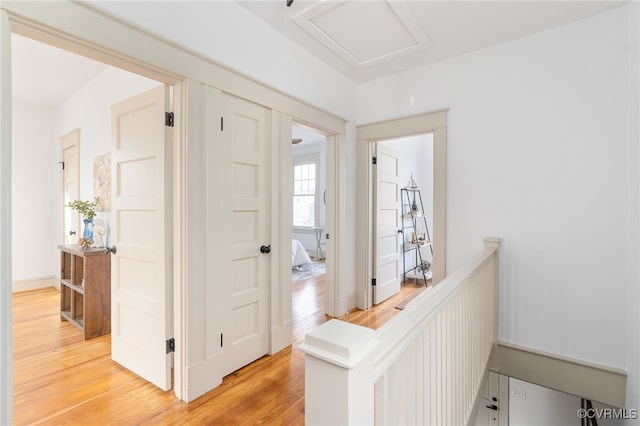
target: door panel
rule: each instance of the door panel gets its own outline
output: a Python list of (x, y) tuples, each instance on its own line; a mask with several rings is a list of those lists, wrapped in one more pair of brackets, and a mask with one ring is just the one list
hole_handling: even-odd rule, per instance
[(230, 191), (233, 220), (231, 247), (232, 256), (231, 260), (233, 273), (230, 283), (230, 338), (224, 350), (228, 353), (225, 358), (226, 372), (230, 373), (268, 353), (268, 307), (267, 303), (269, 267), (270, 255), (259, 252), (261, 245), (270, 243), (268, 208), (268, 178), (266, 160), (270, 153), (269, 134), (270, 113), (265, 108), (227, 95), (225, 117), (229, 125), (223, 135), (223, 140), (232, 146), (232, 163), (233, 171)]
[(112, 109), (113, 165), (112, 195), (112, 240), (118, 251), (112, 257), (112, 359), (164, 390), (171, 389), (171, 371), (172, 355), (166, 353), (166, 340), (172, 335), (171, 300), (172, 289), (168, 248), (170, 247), (170, 190), (168, 183), (170, 159), (169, 149), (170, 131), (164, 124), (168, 88), (163, 86), (113, 105)]
[(64, 244), (76, 244), (80, 236), (80, 215), (78, 212), (66, 207), (72, 201), (79, 199), (79, 159), (80, 129), (75, 129), (60, 138), (61, 144), (61, 160), (63, 163), (62, 184), (63, 208), (63, 238)]
[(216, 291), (211, 294), (211, 306), (221, 312), (212, 317), (212, 329), (220, 329), (219, 363), (215, 368), (223, 377), (268, 353), (268, 299), (270, 255), (259, 252), (261, 245), (270, 245), (269, 218), (269, 172), (267, 160), (270, 154), (270, 111), (260, 106), (228, 95), (221, 94), (223, 121), (219, 145), (209, 151), (209, 181), (208, 211), (217, 211), (215, 215), (210, 215), (208, 243), (211, 248), (208, 277)]
[(398, 232), (401, 228), (400, 219), (400, 192), (398, 174), (399, 176), (399, 155), (397, 151), (380, 144), (376, 144), (376, 153), (377, 161), (374, 167), (375, 221), (374, 225), (375, 233), (374, 276), (377, 284), (373, 287), (373, 303), (378, 304), (400, 291), (400, 236)]

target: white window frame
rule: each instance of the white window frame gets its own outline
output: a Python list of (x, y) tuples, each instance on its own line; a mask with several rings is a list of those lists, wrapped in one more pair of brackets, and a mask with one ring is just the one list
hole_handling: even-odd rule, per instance
[(320, 194), (322, 191), (320, 187), (320, 156), (317, 152), (313, 154), (301, 155), (297, 155), (293, 157), (292, 168), (292, 178), (291, 182), (292, 188), (292, 202), (293, 204), (294, 190), (293, 191), (295, 175), (294, 170), (296, 166), (307, 164), (315, 164), (315, 182), (316, 180), (314, 199), (314, 224), (311, 226), (297, 226), (293, 225), (293, 230), (298, 231), (311, 233), (316, 226), (317, 228), (320, 217)]

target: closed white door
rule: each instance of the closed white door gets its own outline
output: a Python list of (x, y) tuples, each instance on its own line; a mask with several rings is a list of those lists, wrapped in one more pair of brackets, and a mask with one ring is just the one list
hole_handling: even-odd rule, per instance
[(112, 257), (112, 359), (164, 390), (171, 389), (172, 354), (168, 353), (166, 342), (172, 335), (172, 297), (170, 252), (171, 242), (170, 192), (169, 177), (171, 128), (165, 126), (165, 114), (169, 88), (163, 86), (113, 105), (112, 110), (112, 187), (111, 240), (117, 251)]
[(212, 339), (219, 347), (211, 351), (220, 355), (215, 362), (215, 370), (224, 376), (254, 361), (268, 352), (268, 300), (270, 253), (269, 209), (270, 173), (269, 169), (271, 124), (269, 109), (222, 93), (219, 98), (222, 104), (220, 126), (220, 137), (215, 144), (208, 147), (208, 184), (207, 209), (208, 213), (208, 281), (211, 289), (212, 327), (220, 331), (220, 340), (212, 335)]
[(61, 146), (62, 185), (63, 211), (63, 240), (64, 244), (76, 244), (83, 231), (80, 225), (80, 214), (66, 206), (71, 202), (78, 199), (79, 193), (79, 159), (80, 129), (75, 129), (60, 138)]
[(400, 291), (401, 264), (400, 259), (401, 230), (400, 215), (399, 161), (399, 152), (377, 142), (376, 147), (376, 165), (372, 167), (374, 171), (375, 217), (374, 277), (375, 283), (373, 287), (373, 303), (378, 304)]

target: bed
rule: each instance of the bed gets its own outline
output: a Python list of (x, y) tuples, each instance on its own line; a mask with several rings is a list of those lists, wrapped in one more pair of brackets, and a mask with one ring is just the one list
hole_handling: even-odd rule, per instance
[(310, 270), (312, 266), (312, 262), (307, 252), (302, 245), (298, 240), (292, 239), (292, 269), (299, 269)]

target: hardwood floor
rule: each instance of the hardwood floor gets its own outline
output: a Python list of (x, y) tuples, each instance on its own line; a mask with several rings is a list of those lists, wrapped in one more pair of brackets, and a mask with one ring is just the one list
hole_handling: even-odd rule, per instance
[[(69, 323), (60, 321), (59, 308), (59, 292), (53, 288), (13, 294), (13, 358), (14, 424), (69, 425), (135, 424), (226, 425), (304, 425), (304, 354), (294, 346), (301, 343), (306, 333), (330, 319), (323, 314), (324, 276), (293, 284), (293, 300), (294, 344), (274, 355), (268, 355), (226, 377), (221, 385), (195, 401), (187, 404), (176, 399), (172, 392), (163, 392), (111, 360), (109, 335), (84, 342), (79, 330)], [(424, 288), (420, 285), (408, 284), (403, 286), (401, 293), (368, 311), (354, 310), (340, 319), (375, 329), (401, 311), (395, 308)]]

